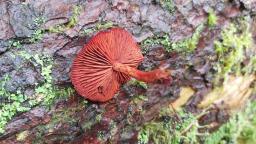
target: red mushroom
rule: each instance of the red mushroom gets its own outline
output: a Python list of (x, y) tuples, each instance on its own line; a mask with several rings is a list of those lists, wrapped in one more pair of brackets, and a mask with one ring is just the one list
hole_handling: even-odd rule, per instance
[(148, 72), (143, 72), (136, 69), (139, 64), (143, 59), (143, 56), (137, 44), (134, 40), (131, 34), (130, 34), (125, 30), (121, 28), (112, 28), (105, 31), (101, 31), (93, 37), (91, 39), (78, 54), (73, 63), (71, 70), (71, 80), (75, 88), (79, 94), (88, 99), (94, 101), (104, 102), (111, 99), (118, 90), (120, 85), (128, 81), (132, 77), (145, 82), (153, 82), (159, 79), (169, 79), (171, 73), (163, 69), (156, 69), (152, 71)]

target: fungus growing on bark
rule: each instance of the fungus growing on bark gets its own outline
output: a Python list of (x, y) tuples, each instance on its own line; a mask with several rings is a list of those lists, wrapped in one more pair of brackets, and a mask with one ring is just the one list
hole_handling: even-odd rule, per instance
[(132, 77), (145, 82), (153, 82), (159, 79), (169, 79), (170, 73), (163, 69), (156, 69), (152, 71), (148, 72), (143, 72), (136, 69), (139, 64), (143, 59), (143, 56), (137, 44), (134, 40), (131, 34), (130, 34), (125, 30), (121, 28), (113, 28), (108, 30), (100, 32), (93, 37), (89, 41), (78, 54), (73, 63), (71, 70), (71, 80), (75, 88), (79, 94), (88, 99), (94, 101), (104, 102), (111, 99), (118, 90), (120, 85), (128, 81)]

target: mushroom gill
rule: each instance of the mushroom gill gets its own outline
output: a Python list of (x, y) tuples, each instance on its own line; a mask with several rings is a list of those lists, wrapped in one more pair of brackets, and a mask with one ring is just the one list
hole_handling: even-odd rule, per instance
[(164, 69), (156, 69), (148, 72), (144, 72), (136, 69), (141, 61), (143, 60), (143, 56), (141, 52), (139, 47), (131, 35), (125, 30), (121, 28), (111, 28), (111, 29), (99, 32), (93, 37), (89, 41), (82, 49), (78, 54), (74, 61), (72, 65), (71, 72), (71, 80), (75, 88), (80, 95), (90, 100), (95, 101), (104, 102), (111, 99), (118, 90), (120, 85), (128, 81), (132, 77), (145, 82), (154, 82), (159, 79), (170, 79), (170, 73)]

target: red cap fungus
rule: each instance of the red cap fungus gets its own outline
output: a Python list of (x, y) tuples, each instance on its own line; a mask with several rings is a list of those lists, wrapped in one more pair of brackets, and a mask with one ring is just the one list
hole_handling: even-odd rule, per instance
[(130, 78), (130, 76), (142, 81), (149, 82), (153, 82), (158, 79), (170, 77), (170, 73), (164, 70), (158, 69), (148, 72), (143, 72), (136, 69), (139, 64), (143, 59), (143, 56), (137, 44), (134, 40), (131, 34), (130, 34), (125, 30), (121, 28), (112, 28), (105, 31), (101, 31), (93, 37), (91, 39), (78, 54), (73, 63), (71, 70), (71, 80), (75, 88), (79, 94), (88, 99), (94, 101), (104, 102), (111, 99), (118, 90), (121, 84), (127, 82)]

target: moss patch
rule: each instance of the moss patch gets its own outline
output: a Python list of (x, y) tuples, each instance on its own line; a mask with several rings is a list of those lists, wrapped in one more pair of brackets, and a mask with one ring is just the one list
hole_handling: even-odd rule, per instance
[(217, 23), (218, 18), (217, 17), (213, 9), (210, 9), (209, 13), (208, 14), (208, 21), (207, 19), (208, 26), (212, 27), (216, 25)]
[(145, 53), (149, 50), (147, 48), (150, 46), (158, 45), (162, 45), (168, 53), (169, 52), (176, 52), (180, 53), (187, 54), (194, 52), (198, 43), (199, 39), (201, 35), (201, 31), (202, 31), (204, 27), (203, 23), (202, 25), (198, 26), (195, 31), (191, 37), (177, 42), (171, 42), (168, 35), (166, 34), (162, 36), (156, 36), (149, 38), (145, 40), (141, 43), (143, 49), (143, 53)]
[(176, 11), (175, 5), (173, 1), (174, 0), (157, 0), (155, 1), (159, 2), (162, 7), (167, 10), (172, 14)]
[[(232, 23), (222, 31), (220, 40), (216, 40), (214, 44), (215, 46), (215, 51), (218, 57), (217, 61), (214, 68), (217, 72), (216, 81), (218, 83), (220, 79), (224, 79), (226, 78), (228, 74), (232, 73), (237, 75), (241, 74), (243, 67), (242, 62), (245, 60), (246, 56), (246, 52), (247, 50), (252, 48), (253, 38), (252, 40), (252, 35), (249, 30), (249, 23), (245, 21), (242, 21), (236, 26)], [(248, 57), (252, 60), (252, 65), (253, 67), (254, 63), (253, 57), (255, 57), (255, 53)], [(254, 68), (252, 67), (252, 68), (249, 72), (253, 72)]]
[(68, 24), (63, 24), (54, 26), (49, 28), (49, 30), (48, 28), (49, 32), (56, 33), (61, 33), (68, 29), (69, 29), (75, 26), (78, 22), (78, 18), (80, 14), (81, 8), (81, 6), (73, 6), (73, 8), (72, 15), (67, 23)]
[(176, 119), (175, 117), (171, 116), (170, 117), (170, 113), (163, 113), (158, 121), (152, 121), (144, 124), (138, 135), (138, 143), (142, 144), (146, 144), (151, 142), (156, 143), (174, 144), (187, 143), (198, 143), (197, 138), (199, 125), (198, 124), (197, 117), (187, 112), (181, 111), (180, 111), (176, 114), (178, 114), (180, 119)]
[(256, 143), (256, 131), (255, 133), (256, 125), (256, 117), (255, 119), (256, 111), (256, 102), (254, 101), (248, 103), (245, 109), (232, 117), (227, 123), (220, 127), (217, 131), (213, 133), (205, 139), (205, 143), (210, 144), (230, 143), (250, 144)]
[(88, 35), (96, 32), (102, 30), (110, 28), (114, 26), (113, 22), (109, 21), (105, 22), (103, 22), (97, 23), (94, 27), (83, 29), (82, 33), (80, 34), (84, 35)]

